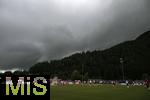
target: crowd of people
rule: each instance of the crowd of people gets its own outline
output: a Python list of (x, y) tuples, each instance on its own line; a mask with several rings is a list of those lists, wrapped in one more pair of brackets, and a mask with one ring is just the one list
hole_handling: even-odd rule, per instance
[(130, 86), (144, 86), (148, 89), (150, 89), (150, 80), (133, 80), (135, 81), (131, 80), (123, 80), (125, 81), (119, 80), (102, 80), (94, 79), (90, 79), (86, 81), (77, 80), (73, 81), (69, 80), (53, 79), (55, 80), (51, 79), (51, 81), (50, 79), (51, 85), (56, 85), (60, 86), (67, 85), (82, 85), (80, 84), (85, 85), (91, 85), (89, 86), (96, 85), (111, 84), (112, 86), (121, 85), (127, 86), (128, 89)]

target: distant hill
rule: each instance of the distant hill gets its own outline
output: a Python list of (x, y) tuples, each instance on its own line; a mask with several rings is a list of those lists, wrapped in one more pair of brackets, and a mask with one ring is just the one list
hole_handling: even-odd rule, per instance
[[(32, 73), (49, 74), (53, 77), (57, 75), (59, 78), (66, 79), (81, 79), (81, 75), (85, 75), (84, 76), (85, 79), (89, 78), (102, 79), (122, 79), (122, 71), (121, 67), (120, 58), (124, 59), (123, 60), (123, 64), (125, 76), (125, 79), (141, 79), (148, 78), (148, 75), (150, 75), (150, 31), (144, 33), (138, 37), (134, 40), (125, 42), (117, 45), (108, 49), (101, 51), (102, 50), (97, 50), (90, 52), (90, 51), (79, 53), (74, 54), (68, 57), (66, 57), (60, 60), (54, 60), (49, 63), (47, 62), (38, 63), (31, 67), (29, 71)], [(77, 74), (79, 74), (78, 76), (77, 78)]]

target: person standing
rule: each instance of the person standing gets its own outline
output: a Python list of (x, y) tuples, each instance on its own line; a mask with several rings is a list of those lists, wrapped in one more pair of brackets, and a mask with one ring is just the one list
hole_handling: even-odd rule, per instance
[(129, 88), (129, 81), (127, 79), (126, 82), (127, 88)]
[(145, 83), (147, 90), (148, 88), (149, 90), (150, 80), (146, 80)]
[(150, 90), (150, 80), (148, 80), (148, 90)]

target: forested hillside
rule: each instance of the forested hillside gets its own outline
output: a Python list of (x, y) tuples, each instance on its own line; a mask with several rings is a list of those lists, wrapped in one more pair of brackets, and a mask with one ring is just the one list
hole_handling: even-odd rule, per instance
[[(36, 73), (45, 74), (49, 74), (52, 76), (50, 77), (57, 76), (63, 79), (81, 79), (81, 75), (84, 75), (84, 79), (92, 78), (97, 79), (122, 79), (122, 65), (124, 69), (125, 79), (140, 79), (147, 78), (149, 73), (150, 76), (150, 31), (144, 33), (140, 36), (134, 40), (125, 42), (117, 45), (108, 49), (101, 51), (102, 50), (97, 50), (90, 52), (90, 51), (79, 53), (77, 53), (59, 60), (53, 60), (49, 62), (51, 63), (45, 62), (38, 63), (31, 67), (29, 71), (31, 73), (38, 74)], [(122, 58), (122, 63), (121, 65), (120, 58)]]

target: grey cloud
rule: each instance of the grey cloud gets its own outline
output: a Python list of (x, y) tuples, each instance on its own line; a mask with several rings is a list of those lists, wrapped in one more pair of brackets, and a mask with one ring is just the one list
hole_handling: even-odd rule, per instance
[[(150, 15), (150, 10), (149, 4), (150, 4), (149, 0), (87, 0), (75, 0), (73, 5), (69, 0), (43, 0), (45, 1), (37, 0), (1, 0), (0, 3), (0, 64), (5, 68), (19, 67), (24, 68), (29, 68), (33, 64), (39, 61), (49, 60), (54, 59), (59, 59), (67, 55), (77, 51), (90, 50), (99, 49), (103, 49), (108, 48), (120, 42), (128, 40), (133, 39), (141, 33), (150, 29), (150, 20), (149, 22)], [(66, 1), (65, 3), (62, 1)]]
[[(146, 4), (149, 2), (144, 2), (141, 0), (133, 0), (130, 2), (127, 0), (120, 0), (119, 4), (114, 2), (114, 3), (111, 10), (108, 12), (111, 17), (112, 15), (112, 19), (106, 23), (104, 28), (102, 29), (104, 30), (99, 29), (92, 33), (97, 33), (94, 35), (91, 34), (91, 35), (85, 38), (85, 41), (93, 41), (91, 44), (91, 45), (94, 44), (92, 48), (94, 49), (98, 47), (100, 49), (104, 49), (121, 42), (128, 40), (135, 39), (141, 33), (150, 29), (150, 21), (148, 20), (150, 17), (150, 7)], [(89, 46), (89, 43), (88, 44)]]

